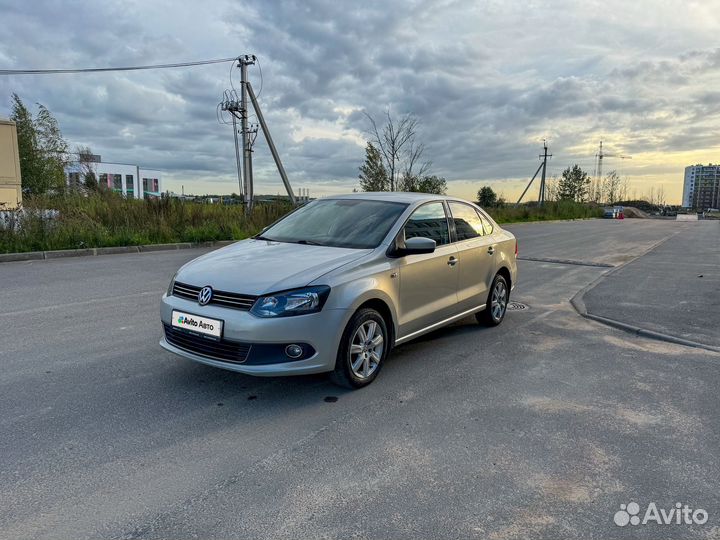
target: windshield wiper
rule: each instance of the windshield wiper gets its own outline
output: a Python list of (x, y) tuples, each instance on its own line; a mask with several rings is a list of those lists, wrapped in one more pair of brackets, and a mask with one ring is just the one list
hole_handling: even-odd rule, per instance
[(324, 246), (327, 244), (320, 243), (313, 240), (307, 240), (303, 239), (299, 240), (279, 240), (266, 237), (261, 234), (252, 237), (253, 239), (274, 242), (296, 243), (300, 244), (318, 246)]
[(297, 240), (296, 243), (300, 244), (318, 246), (324, 246), (325, 244), (320, 243), (313, 240), (307, 240), (303, 239), (301, 240)]

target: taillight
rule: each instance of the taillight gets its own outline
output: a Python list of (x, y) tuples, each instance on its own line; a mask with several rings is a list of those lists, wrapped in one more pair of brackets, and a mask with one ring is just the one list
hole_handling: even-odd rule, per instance
[(515, 249), (515, 255), (517, 259), (517, 257), (519, 252), (518, 249), (518, 242), (516, 238)]

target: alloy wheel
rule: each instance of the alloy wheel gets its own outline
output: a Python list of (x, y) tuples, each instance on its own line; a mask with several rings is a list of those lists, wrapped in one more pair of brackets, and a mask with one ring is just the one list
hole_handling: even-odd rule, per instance
[(371, 376), (378, 368), (383, 355), (384, 345), (384, 340), (383, 331), (380, 325), (376, 322), (372, 320), (367, 320), (360, 325), (356, 330), (353, 336), (349, 352), (350, 358), (350, 366), (353, 374), (360, 379), (365, 379)]
[(504, 315), (507, 304), (507, 287), (503, 280), (498, 280), (496, 283), (491, 296), (491, 314), (495, 322), (499, 321)]

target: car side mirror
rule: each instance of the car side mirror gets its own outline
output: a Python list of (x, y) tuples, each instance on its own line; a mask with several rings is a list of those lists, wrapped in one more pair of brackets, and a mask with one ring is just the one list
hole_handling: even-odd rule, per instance
[(435, 240), (425, 237), (413, 237), (405, 240), (404, 246), (398, 247), (395, 251), (395, 256), (402, 256), (414, 254), (426, 254), (433, 253), (436, 248), (436, 244)]

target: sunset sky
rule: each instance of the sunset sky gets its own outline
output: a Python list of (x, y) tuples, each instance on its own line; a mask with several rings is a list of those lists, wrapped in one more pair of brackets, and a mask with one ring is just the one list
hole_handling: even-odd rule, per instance
[[(576, 162), (592, 173), (599, 140), (603, 140), (606, 152), (632, 156), (632, 160), (605, 159), (604, 170), (618, 169), (638, 197), (662, 185), (669, 203), (679, 203), (685, 165), (720, 161), (720, 2), (639, 1), (635, 2), (373, 1), (135, 1), (105, 2), (0, 0), (4, 28), (0, 40), (0, 69), (92, 67), (189, 61), (256, 53), (262, 69), (249, 69), (263, 109), (294, 188), (309, 188), (313, 196), (345, 192), (356, 188), (368, 127), (362, 111), (378, 116), (388, 107), (395, 114), (413, 113), (421, 122), (419, 134), (434, 173), (448, 178), (450, 194), (471, 198), (485, 184), (511, 198), (517, 196), (535, 170), (545, 137), (553, 154), (548, 173), (554, 175)], [(195, 193), (227, 193), (238, 191), (231, 128), (216, 121), (216, 104), (230, 84), (231, 63), (183, 69), (121, 73), (0, 77), (0, 115), (9, 116), (11, 92), (17, 92), (28, 105), (39, 101), (55, 113), (70, 144), (88, 145), (106, 161), (133, 163), (165, 170), (165, 189)], [(277, 193), (283, 190), (265, 143), (259, 137), (255, 150), (256, 193)]]

